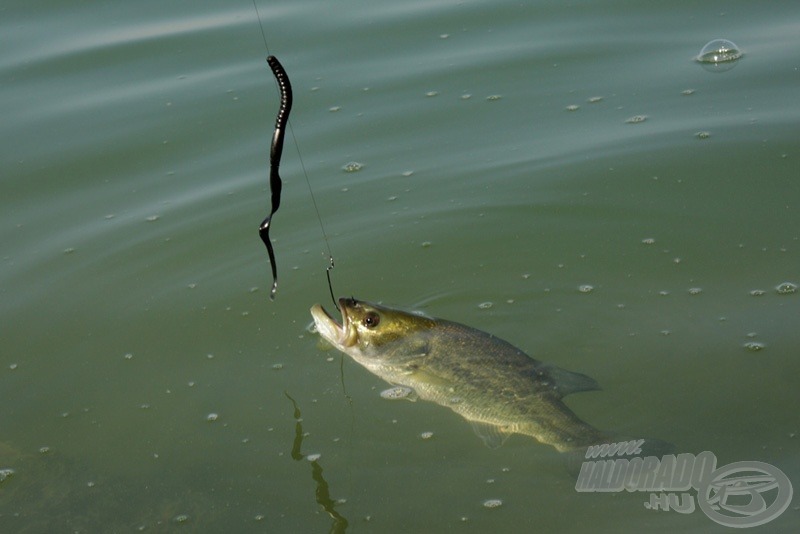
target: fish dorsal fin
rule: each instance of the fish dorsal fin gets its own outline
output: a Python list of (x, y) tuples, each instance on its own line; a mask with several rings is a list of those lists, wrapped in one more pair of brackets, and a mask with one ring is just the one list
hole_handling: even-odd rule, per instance
[(560, 397), (574, 393), (599, 390), (601, 389), (597, 382), (592, 378), (584, 374), (568, 371), (553, 365), (543, 365)]
[(501, 427), (492, 424), (473, 421), (471, 421), (472, 428), (478, 437), (480, 437), (484, 444), (488, 447), (493, 449), (501, 447), (511, 434), (512, 433), (504, 431)]

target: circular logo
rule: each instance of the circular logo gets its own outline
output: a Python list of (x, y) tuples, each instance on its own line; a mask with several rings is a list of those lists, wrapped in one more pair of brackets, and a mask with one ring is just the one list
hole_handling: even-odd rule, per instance
[(767, 463), (756, 461), (740, 461), (723, 466), (712, 472), (709, 477), (698, 489), (698, 505), (710, 519), (724, 526), (739, 528), (753, 527), (766, 523), (779, 516), (790, 504), (793, 491), (790, 480), (781, 470)]

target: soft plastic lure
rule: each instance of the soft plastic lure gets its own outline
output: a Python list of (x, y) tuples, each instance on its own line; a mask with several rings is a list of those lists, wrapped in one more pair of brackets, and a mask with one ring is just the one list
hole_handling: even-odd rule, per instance
[(273, 279), (270, 295), (270, 299), (274, 300), (277, 289), (277, 267), (273, 247), (269, 235), (273, 215), (279, 210), (282, 186), (282, 181), (279, 174), (279, 167), (282, 154), (285, 134), (292, 105), (292, 88), (287, 74), (283, 67), (275, 56), (267, 56), (267, 62), (277, 81), (280, 93), (280, 105), (276, 119), (275, 129), (272, 139), (270, 151), (270, 174), (269, 178), (271, 197), (271, 210), (269, 214), (262, 222), (259, 227), (259, 235), (267, 249), (270, 261)]

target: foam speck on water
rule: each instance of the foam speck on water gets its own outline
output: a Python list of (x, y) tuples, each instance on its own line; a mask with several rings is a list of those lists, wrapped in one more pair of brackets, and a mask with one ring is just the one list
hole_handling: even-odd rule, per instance
[(391, 388), (384, 390), (380, 393), (380, 396), (385, 399), (392, 400), (404, 399), (408, 397), (413, 394), (413, 389), (403, 386), (396, 386)]
[(363, 167), (363, 163), (352, 161), (347, 163), (342, 166), (342, 170), (349, 173), (356, 172), (360, 171)]
[(646, 115), (635, 115), (625, 120), (626, 123), (631, 124), (637, 124), (645, 121), (649, 117)]
[(0, 483), (4, 482), (7, 478), (8, 479), (14, 475), (14, 470), (10, 468), (3, 468), (5, 469), (0, 469)]
[(496, 508), (500, 507), (504, 503), (499, 499), (489, 499), (483, 502), (483, 506), (486, 508)]

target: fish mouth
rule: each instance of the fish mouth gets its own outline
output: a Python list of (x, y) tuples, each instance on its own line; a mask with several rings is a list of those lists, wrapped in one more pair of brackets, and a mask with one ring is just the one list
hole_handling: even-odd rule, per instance
[(340, 307), (342, 315), (342, 320), (341, 324), (334, 319), (320, 304), (314, 304), (310, 310), (313, 319), (317, 330), (320, 336), (339, 349), (344, 349), (353, 346), (356, 342), (357, 331), (351, 327), (348, 319), (347, 308), (345, 304), (346, 299), (340, 299)]

